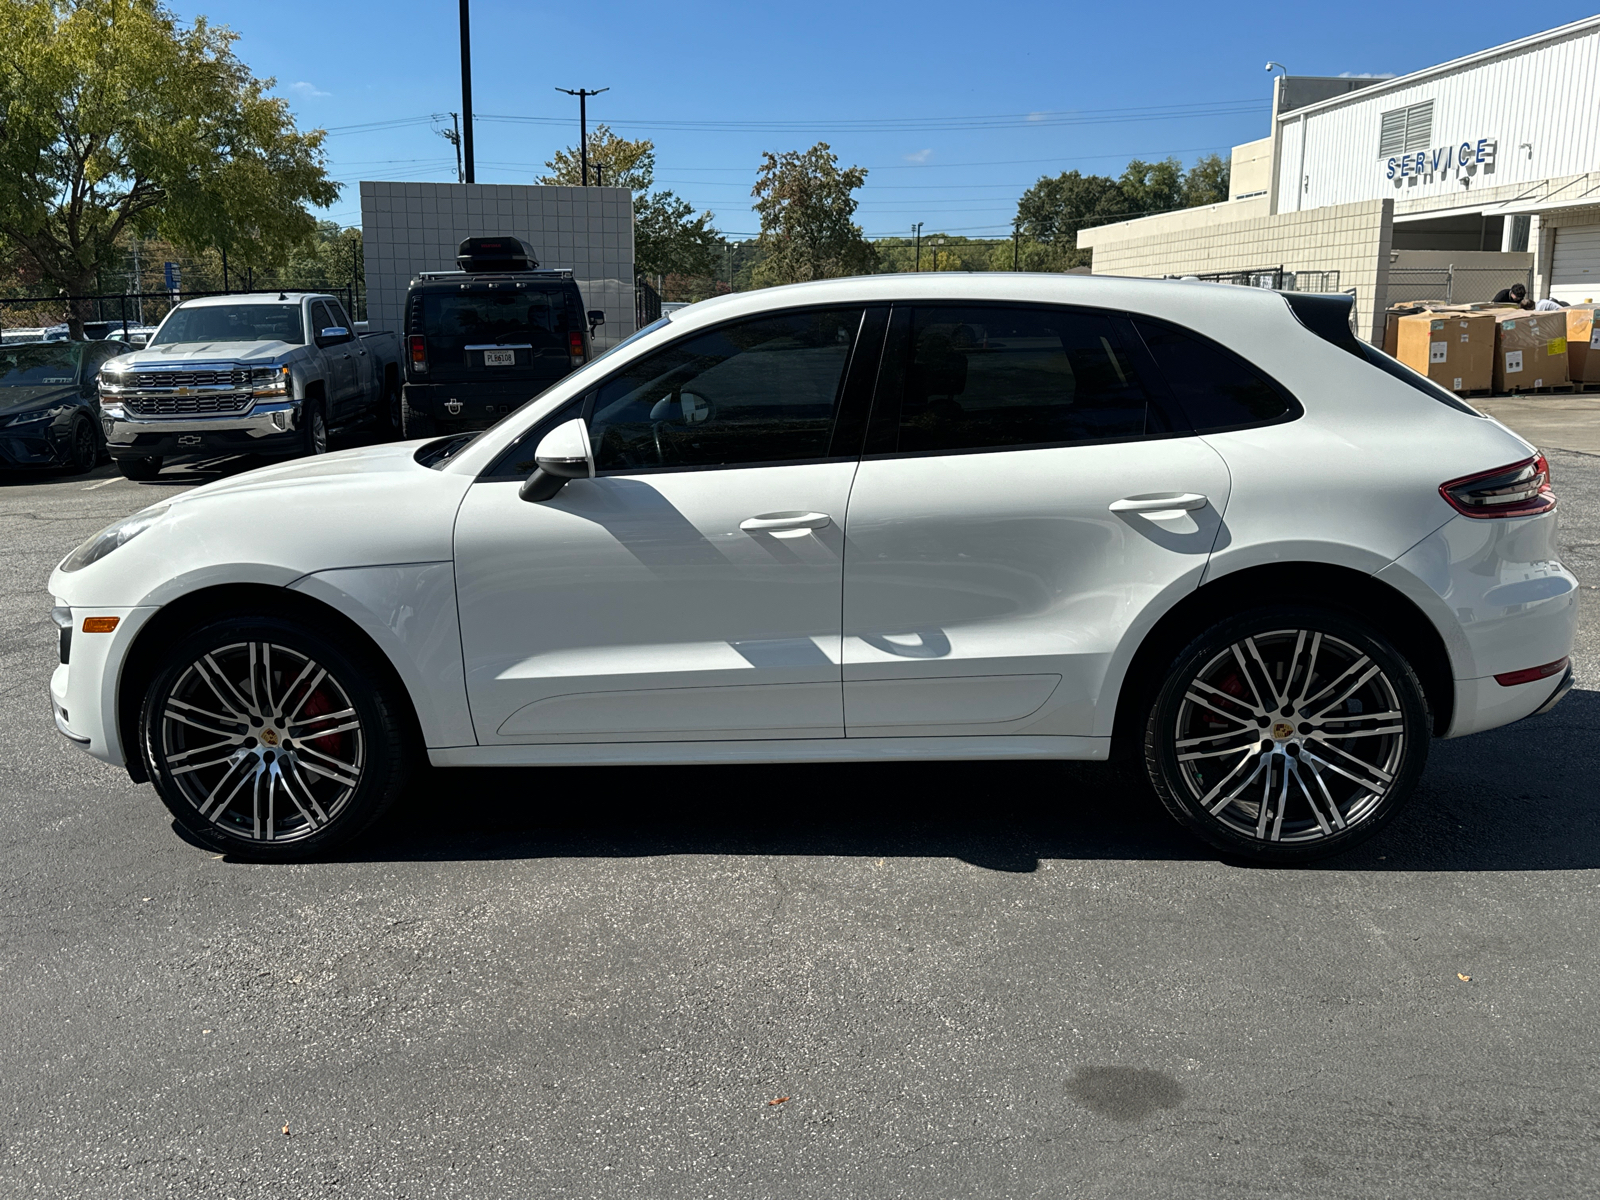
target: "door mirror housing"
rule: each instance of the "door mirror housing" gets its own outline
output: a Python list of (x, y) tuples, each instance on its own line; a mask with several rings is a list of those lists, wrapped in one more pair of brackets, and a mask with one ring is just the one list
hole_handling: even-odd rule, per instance
[(324, 346), (342, 343), (351, 340), (351, 335), (349, 329), (341, 326), (330, 326), (321, 329), (316, 339), (319, 346)]
[(592, 335), (597, 327), (605, 322), (605, 314), (604, 310), (592, 309), (587, 311), (587, 319), (591, 335)]
[(593, 478), (595, 474), (595, 460), (586, 421), (581, 418), (575, 418), (558, 426), (545, 435), (535, 450), (536, 469), (519, 489), (519, 498), (531, 502), (541, 502), (553, 498), (570, 479)]

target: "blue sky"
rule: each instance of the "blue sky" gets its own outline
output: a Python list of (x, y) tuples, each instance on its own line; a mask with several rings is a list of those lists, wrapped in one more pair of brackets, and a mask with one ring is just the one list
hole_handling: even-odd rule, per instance
[[(716, 213), (718, 227), (736, 238), (757, 231), (748, 195), (762, 150), (802, 149), (826, 139), (843, 161), (871, 169), (857, 218), (869, 236), (904, 235), (917, 220), (929, 231), (1005, 236), (1017, 197), (1042, 175), (1069, 169), (1117, 175), (1130, 157), (1193, 159), (1268, 133), (1270, 58), (1297, 74), (1404, 73), (1578, 19), (1593, 10), (1578, 3), (1459, 3), (1448, 7), (1343, 0), (1339, 5), (1146, 3), (876, 4), (622, 4), (591, 0), (564, 5), (475, 0), (472, 16), (478, 182), (532, 182), (555, 149), (577, 142), (577, 103), (554, 88), (611, 88), (590, 101), (590, 120), (657, 143), (657, 183)], [(332, 174), (348, 187), (326, 214), (344, 224), (359, 224), (359, 178), (454, 180), (453, 150), (429, 127), (428, 114), (460, 109), (457, 4), (448, 0), (327, 3), (212, 0), (175, 6), (187, 18), (199, 13), (240, 33), (237, 52), (256, 74), (276, 76), (302, 127), (326, 127)], [(410, 120), (387, 128), (345, 129)]]

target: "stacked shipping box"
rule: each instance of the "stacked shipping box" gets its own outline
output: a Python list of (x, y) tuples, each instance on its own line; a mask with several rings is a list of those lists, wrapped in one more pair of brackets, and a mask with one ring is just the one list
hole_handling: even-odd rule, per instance
[[(1456, 393), (1513, 392), (1563, 387), (1579, 375), (1568, 375), (1569, 325), (1578, 320), (1576, 307), (1550, 313), (1483, 305), (1414, 305), (1391, 308), (1386, 325), (1385, 350), (1415, 370)], [(1583, 370), (1592, 370), (1600, 382), (1600, 354), (1586, 355), (1590, 344), (1600, 353), (1600, 339), (1592, 342), (1593, 308), (1586, 315)]]

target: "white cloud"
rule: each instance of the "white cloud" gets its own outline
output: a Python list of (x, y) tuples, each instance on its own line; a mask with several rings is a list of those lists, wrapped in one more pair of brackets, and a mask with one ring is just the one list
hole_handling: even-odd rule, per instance
[(307, 99), (329, 97), (331, 93), (321, 90), (311, 83), (304, 81), (299, 81), (290, 85), (289, 90), (302, 99)]
[(1363, 79), (1388, 79), (1396, 77), (1394, 73), (1352, 72), (1347, 71), (1340, 73), (1339, 78)]
[(1044, 120), (1053, 114), (1046, 112), (1034, 111), (1028, 114), (1026, 119), (1031, 122), (1035, 122)]
[(931, 147), (911, 153), (905, 154), (903, 157), (905, 161), (913, 163), (925, 163), (930, 157), (932, 153)]

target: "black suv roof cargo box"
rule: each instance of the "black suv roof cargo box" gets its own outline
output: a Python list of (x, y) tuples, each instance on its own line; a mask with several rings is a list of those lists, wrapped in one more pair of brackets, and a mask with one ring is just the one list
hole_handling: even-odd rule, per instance
[(499, 236), (495, 237), (470, 237), (460, 242), (456, 262), (463, 272), (492, 272), (525, 271), (536, 269), (539, 264), (535, 253), (531, 246), (516, 237)]

